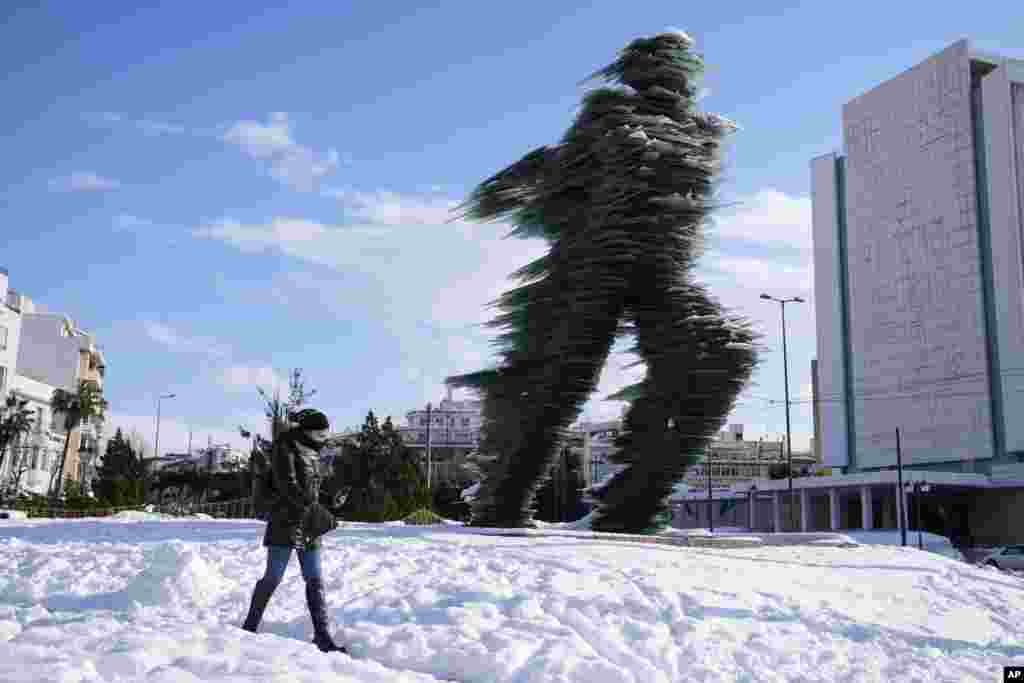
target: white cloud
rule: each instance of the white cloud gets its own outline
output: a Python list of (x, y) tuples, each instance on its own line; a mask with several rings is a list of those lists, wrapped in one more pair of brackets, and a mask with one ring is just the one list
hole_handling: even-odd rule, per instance
[(802, 250), (810, 251), (812, 247), (811, 236), (811, 199), (807, 196), (791, 196), (774, 189), (766, 189), (740, 199), (735, 205), (722, 210), (721, 214), (717, 216), (711, 232), (724, 240), (737, 238), (769, 246), (787, 246)]
[(322, 177), (337, 168), (341, 158), (335, 149), (329, 149), (325, 155), (319, 154), (311, 148), (297, 143), (293, 137), (291, 124), (286, 113), (277, 112), (270, 115), (266, 123), (250, 120), (239, 121), (230, 126), (222, 137), (225, 142), (236, 145), (249, 156), (255, 159), (269, 162), (268, 174), (282, 184), (297, 190), (312, 191)]
[(211, 338), (205, 337), (184, 335), (165, 324), (153, 321), (144, 321), (143, 326), (148, 337), (175, 352), (206, 354), (214, 358), (226, 358), (229, 354), (228, 348), (224, 345)]
[(258, 387), (272, 393), (276, 390), (286, 390), (288, 382), (272, 368), (266, 366), (258, 367), (234, 365), (216, 371), (216, 382), (230, 391), (238, 391), (242, 390), (253, 391)]
[(324, 189), (323, 195), (339, 199), (353, 220), (380, 225), (443, 225), (452, 218), (452, 210), (459, 204), (455, 200), (427, 195), (403, 195), (395, 192), (381, 191), (371, 193), (339, 188)]
[(257, 252), (276, 247), (287, 252), (291, 245), (313, 242), (326, 236), (331, 227), (315, 222), (297, 218), (279, 217), (266, 224), (258, 225), (244, 224), (231, 219), (222, 219), (192, 231), (195, 236), (211, 238), (229, 243), (243, 251)]
[(87, 191), (102, 191), (120, 188), (120, 182), (110, 178), (104, 177), (92, 172), (75, 172), (68, 175), (52, 179), (49, 184), (51, 190), (68, 192)]
[(724, 276), (731, 278), (736, 287), (759, 294), (764, 291), (778, 297), (800, 296), (806, 300), (813, 292), (813, 271), (810, 263), (794, 265), (765, 256), (728, 256), (720, 254), (709, 254), (702, 265), (713, 272), (708, 273), (709, 277), (717, 280)]

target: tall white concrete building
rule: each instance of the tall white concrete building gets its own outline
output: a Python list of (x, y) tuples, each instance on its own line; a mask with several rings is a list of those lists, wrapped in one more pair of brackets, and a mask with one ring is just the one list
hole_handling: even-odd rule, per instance
[(824, 462), (852, 473), (896, 465), (896, 433), (899, 428), (904, 463), (916, 468), (983, 473), (1024, 469), (1024, 347), (1024, 62), (976, 52), (965, 39), (846, 103), (842, 113), (845, 154), (822, 155), (811, 162), (817, 339), (817, 392), (819, 401), (820, 447)]

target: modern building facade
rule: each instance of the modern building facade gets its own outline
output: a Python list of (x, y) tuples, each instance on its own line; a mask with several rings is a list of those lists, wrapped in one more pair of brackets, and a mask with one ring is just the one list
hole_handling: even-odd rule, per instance
[[(93, 336), (78, 328), (72, 319), (62, 314), (31, 312), (23, 313), (21, 336), (17, 362), (18, 374), (39, 383), (77, 393), (82, 382), (90, 382), (102, 391), (105, 373), (105, 359)], [(103, 420), (94, 419), (76, 426), (72, 429), (64, 471), (64, 478), (87, 484), (92, 478), (104, 439)], [(57, 424), (63, 417), (53, 420)]]
[(1024, 479), (1024, 363), (1024, 62), (976, 52), (965, 39), (845, 104), (842, 115), (845, 155), (827, 154), (811, 161), (817, 343), (815, 390), (817, 397), (816, 441), (824, 462), (848, 473), (877, 471), (895, 466), (898, 429), (903, 462), (911, 469), (987, 474), (1000, 470)]

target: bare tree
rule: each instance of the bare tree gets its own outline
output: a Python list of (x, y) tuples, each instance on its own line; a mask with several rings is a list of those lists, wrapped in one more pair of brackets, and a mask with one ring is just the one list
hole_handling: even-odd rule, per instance
[(291, 415), (309, 402), (316, 393), (316, 389), (307, 389), (306, 382), (301, 369), (297, 368), (290, 371), (289, 376), (287, 397), (282, 397), (281, 386), (275, 386), (269, 391), (261, 387), (257, 387), (257, 391), (264, 402), (264, 409), (270, 428), (271, 441), (275, 440), (280, 433), (286, 430)]

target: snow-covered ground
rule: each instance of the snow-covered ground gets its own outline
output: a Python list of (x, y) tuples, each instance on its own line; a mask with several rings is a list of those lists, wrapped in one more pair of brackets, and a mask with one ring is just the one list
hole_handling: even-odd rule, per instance
[(298, 564), (294, 562), (269, 606), (260, 635), (239, 630), (251, 589), (263, 568), (262, 523), (239, 520), (0, 520), (0, 681), (193, 683), (200, 681), (412, 682), (417, 681), (643, 683), (694, 681), (999, 681), (1003, 665), (1024, 663), (1024, 579), (912, 549), (873, 544), (856, 547), (772, 546), (733, 549), (645, 544), (566, 536), (516, 537), (478, 534), (459, 526), (346, 525), (325, 538), (324, 567), (331, 614), (353, 656), (320, 654), (310, 643), (311, 631)]

